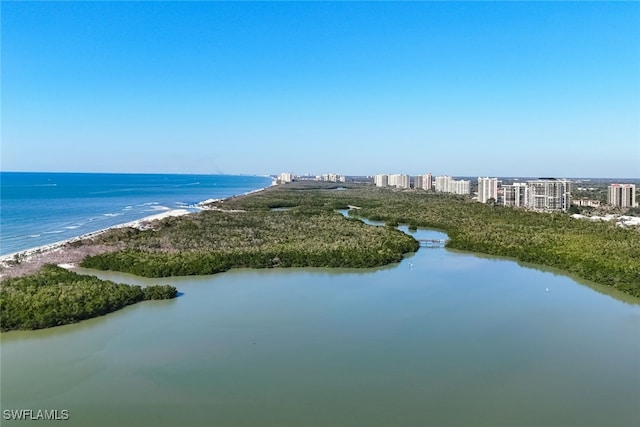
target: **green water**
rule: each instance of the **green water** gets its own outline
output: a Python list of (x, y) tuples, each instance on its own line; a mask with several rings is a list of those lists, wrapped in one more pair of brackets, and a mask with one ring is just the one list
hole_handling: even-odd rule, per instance
[[(69, 421), (1, 421), (4, 425), (125, 426), (509, 426), (640, 426), (640, 306), (638, 301), (618, 295), (608, 295), (558, 273), (520, 266), (516, 262), (439, 249), (421, 249), (398, 265), (372, 270), (338, 270), (306, 269), (238, 270), (215, 276), (165, 279), (185, 294), (175, 300), (142, 303), (98, 319), (42, 331), (2, 333), (1, 409), (68, 409)], [(130, 283), (155, 283), (159, 282), (122, 274), (91, 272), (102, 277)], [(420, 230), (419, 238), (442, 238), (442, 233)]]

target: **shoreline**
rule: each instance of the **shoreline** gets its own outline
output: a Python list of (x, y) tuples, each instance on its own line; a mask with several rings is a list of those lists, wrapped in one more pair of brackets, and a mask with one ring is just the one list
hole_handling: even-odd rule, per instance
[(137, 220), (130, 221), (125, 223), (118, 224), (70, 238), (47, 244), (3, 255), (0, 256), (0, 263), (5, 263), (14, 259), (15, 255), (21, 255), (28, 257), (34, 254), (43, 253), (59, 248), (67, 244), (92, 238), (105, 233), (110, 230), (121, 228), (137, 228), (141, 230), (145, 229), (148, 223), (156, 220), (160, 220), (169, 217), (181, 216), (192, 213), (186, 209), (175, 209), (156, 214), (150, 215)]
[[(208, 199), (197, 203), (192, 206), (192, 209), (198, 209), (194, 212), (186, 209), (174, 209), (156, 214), (151, 215), (135, 220), (111, 226), (98, 230), (55, 242), (14, 252), (8, 254), (0, 255), (0, 279), (13, 276), (7, 272), (15, 271), (17, 266), (32, 264), (36, 264), (37, 268), (49, 262), (49, 259), (54, 259), (56, 254), (62, 255), (63, 249), (72, 243), (92, 239), (111, 230), (121, 228), (136, 228), (140, 230), (146, 229), (149, 223), (171, 217), (175, 217), (187, 215), (210, 209), (206, 205), (212, 203), (249, 195), (263, 191), (276, 185), (276, 180), (272, 179), (272, 183), (268, 186), (224, 198), (212, 199)], [(74, 260), (73, 254), (69, 254), (71, 259), (58, 260), (57, 265), (62, 265), (66, 268), (72, 268), (80, 260)]]
[[(175, 209), (155, 214), (132, 221), (115, 225), (67, 239), (44, 245), (7, 254), (0, 256), (0, 269), (3, 271), (0, 274), (0, 279), (6, 276), (7, 270), (11, 270), (17, 266), (26, 263), (36, 262), (41, 258), (54, 253), (58, 252), (69, 244), (80, 241), (89, 240), (105, 233), (111, 230), (121, 228), (136, 228), (140, 230), (145, 230), (150, 222), (170, 217), (176, 217), (186, 215), (193, 213), (185, 209)], [(70, 267), (75, 266), (73, 262), (69, 263), (64, 263), (66, 267)]]

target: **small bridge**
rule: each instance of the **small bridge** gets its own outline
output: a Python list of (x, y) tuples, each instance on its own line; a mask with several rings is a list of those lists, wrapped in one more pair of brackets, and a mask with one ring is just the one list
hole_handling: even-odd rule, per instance
[(447, 240), (445, 239), (417, 239), (419, 243), (420, 247), (437, 248), (441, 248), (445, 247)]

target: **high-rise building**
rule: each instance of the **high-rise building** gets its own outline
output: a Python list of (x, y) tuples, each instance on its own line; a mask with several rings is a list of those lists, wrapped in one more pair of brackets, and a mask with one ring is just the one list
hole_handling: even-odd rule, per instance
[(390, 186), (394, 186), (398, 188), (402, 188), (405, 189), (410, 188), (410, 179), (409, 175), (397, 174), (393, 174), (388, 176), (388, 185)]
[(455, 180), (449, 176), (437, 176), (435, 179), (435, 190), (439, 192), (453, 193), (456, 194), (466, 195), (470, 194), (470, 181), (466, 180)]
[(450, 183), (450, 187), (449, 192), (451, 193), (463, 195), (470, 195), (471, 183), (469, 180), (451, 180)]
[(433, 177), (431, 173), (415, 176), (414, 181), (414, 189), (416, 189), (431, 190), (433, 186)]
[(423, 176), (423, 186), (422, 188), (426, 190), (432, 190), (433, 188), (433, 177), (431, 173), (429, 173)]
[(525, 207), (527, 203), (526, 194), (527, 196), (527, 187), (526, 183), (517, 182), (510, 185), (502, 185), (503, 193), (503, 203), (505, 206), (520, 207)]
[(285, 183), (292, 182), (293, 180), (293, 175), (292, 173), (284, 172), (278, 176), (278, 181), (281, 183)]
[(423, 177), (422, 175), (418, 175), (414, 177), (414, 181), (413, 188), (416, 189), (422, 189), (423, 185)]
[(397, 185), (398, 188), (409, 189), (410, 187), (410, 176), (406, 174), (402, 175), (401, 175), (399, 179), (399, 185)]
[(498, 182), (497, 178), (492, 178), (484, 177), (486, 178), (478, 177), (478, 201), (485, 203), (490, 199), (497, 201), (497, 196)]
[(527, 189), (528, 193), (526, 197), (527, 201), (527, 207), (536, 210), (558, 210), (567, 211), (571, 205), (570, 192), (570, 182), (566, 180), (560, 180), (553, 178), (541, 178), (537, 180), (532, 180), (527, 182)]
[(416, 188), (420, 188), (424, 190), (431, 190), (433, 187), (433, 177), (431, 173), (426, 174), (422, 175), (416, 177), (416, 179), (420, 178), (420, 181), (421, 185), (419, 186), (415, 185), (414, 187)]
[(435, 191), (440, 192), (449, 192), (450, 187), (450, 183), (453, 179), (449, 176), (437, 176), (435, 179)]
[(636, 184), (611, 184), (608, 188), (608, 203), (613, 206), (627, 208), (639, 206), (636, 200)]
[(374, 182), (376, 187), (386, 187), (389, 185), (388, 180), (389, 176), (385, 174), (378, 174), (374, 176)]

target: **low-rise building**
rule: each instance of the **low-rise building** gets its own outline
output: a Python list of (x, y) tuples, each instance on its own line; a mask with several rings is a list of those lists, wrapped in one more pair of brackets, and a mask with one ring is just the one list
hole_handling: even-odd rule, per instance
[(321, 181), (330, 182), (345, 182), (346, 178), (343, 176), (339, 174), (335, 173), (328, 173), (330, 174), (325, 174), (321, 175), (320, 179)]
[(588, 199), (573, 199), (571, 203), (574, 205), (582, 207), (599, 207), (602, 205), (601, 204), (600, 200)]

